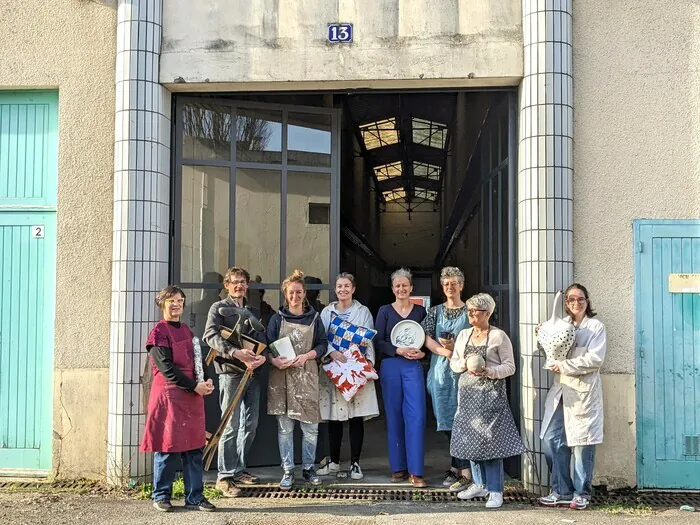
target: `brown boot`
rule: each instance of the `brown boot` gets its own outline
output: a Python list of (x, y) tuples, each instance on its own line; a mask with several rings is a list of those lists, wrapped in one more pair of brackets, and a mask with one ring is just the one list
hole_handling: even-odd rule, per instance
[(215, 488), (222, 492), (223, 497), (234, 498), (241, 496), (241, 489), (237, 487), (232, 479), (228, 478), (216, 481)]
[(410, 482), (414, 487), (421, 488), (427, 487), (427, 483), (425, 481), (423, 477), (410, 474), (412, 475), (409, 476)]
[(408, 472), (406, 471), (400, 471), (396, 472), (393, 472), (391, 476), (391, 481), (394, 483), (402, 482), (407, 480), (408, 476)]

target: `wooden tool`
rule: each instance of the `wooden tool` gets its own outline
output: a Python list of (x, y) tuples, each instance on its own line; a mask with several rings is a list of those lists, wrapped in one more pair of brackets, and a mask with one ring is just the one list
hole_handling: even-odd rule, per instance
[[(253, 370), (246, 369), (230, 404), (222, 415), (219, 426), (213, 435), (207, 436), (208, 440), (204, 450), (203, 458), (205, 462), (205, 470), (209, 469), (215, 453), (218, 448), (218, 444), (223, 433), (234, 411), (239, 404), (248, 382), (253, 374)], [(266, 345), (249, 337), (244, 335), (240, 335), (241, 347), (254, 351), (256, 355), (260, 355), (266, 347)], [(222, 336), (226, 337), (223, 333), (222, 328)]]

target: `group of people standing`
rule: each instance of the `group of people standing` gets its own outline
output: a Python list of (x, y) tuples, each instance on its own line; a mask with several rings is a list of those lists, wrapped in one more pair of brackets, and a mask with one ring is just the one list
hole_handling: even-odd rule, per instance
[[(379, 308), (375, 322), (368, 308), (354, 299), (356, 283), (352, 274), (340, 273), (334, 286), (337, 300), (318, 312), (308, 303), (303, 273), (297, 270), (281, 283), (285, 303), (268, 321), (265, 333), (249, 329), (248, 335), (265, 344), (289, 337), (296, 355), (294, 360), (237, 348), (220, 335), (219, 328), (235, 321), (222, 316), (228, 307), (245, 308), (250, 275), (244, 268), (230, 268), (223, 279), (229, 297), (211, 305), (203, 338), (216, 353), (215, 370), (219, 377), (221, 412), (228, 408), (247, 368), (253, 370), (270, 362), (267, 413), (277, 417), (279, 451), (283, 473), (279, 488), (289, 491), (295, 480), (293, 432), (298, 421), (302, 434), (302, 478), (310, 484), (321, 485), (321, 476), (341, 473), (340, 456), (344, 422), (348, 420), (350, 443), (350, 478), (363, 479), (360, 460), (364, 437), (364, 421), (380, 414), (374, 382), (369, 382), (348, 402), (319, 367), (325, 362), (347, 360), (345, 354), (329, 343), (327, 332), (336, 315), (354, 325), (376, 330), (375, 338), (364, 348), (365, 357), (373, 366), (381, 353), (380, 382), (386, 420), (391, 480), (424, 488), (424, 433), (426, 422), (426, 392), (430, 395), (438, 432), (444, 433), (449, 443), (450, 467), (442, 483), (464, 500), (487, 496), (488, 509), (502, 506), (504, 481), (503, 460), (526, 451), (507, 402), (505, 379), (516, 372), (512, 345), (506, 333), (489, 323), (496, 306), (492, 297), (482, 292), (462, 302), (464, 275), (457, 267), (444, 267), (439, 278), (446, 301), (427, 310), (411, 301), (412, 275), (406, 268), (395, 271), (390, 278), (395, 301)], [(178, 456), (182, 459), (187, 505), (204, 510), (214, 510), (202, 493), (202, 448), (205, 442), (203, 397), (214, 391), (211, 380), (198, 376), (192, 332), (180, 319), (186, 294), (172, 285), (162, 290), (155, 301), (164, 314), (147, 341), (154, 374), (142, 451), (154, 452), (154, 507), (161, 511), (171, 510), (170, 493)], [(599, 373), (605, 354), (605, 328), (594, 316), (586, 288), (575, 283), (566, 290), (567, 320), (576, 326), (575, 347), (568, 358), (553, 365), (554, 385), (548, 394), (541, 438), (551, 473), (552, 493), (540, 501), (545, 505), (585, 508), (590, 497), (595, 445), (602, 442), (602, 394)], [(254, 375), (219, 441), (217, 487), (226, 497), (240, 496), (242, 486), (260, 481), (246, 470), (247, 457), (255, 437), (259, 413), (260, 385)], [(421, 348), (395, 346), (390, 338), (393, 326), (406, 319), (422, 324), (426, 337)], [(330, 456), (315, 469), (318, 423), (327, 421)], [(430, 352), (430, 365), (426, 381), (422, 364)], [(476, 355), (482, 361), (482, 367), (467, 366)], [(572, 454), (575, 460), (573, 481), (570, 466)]]

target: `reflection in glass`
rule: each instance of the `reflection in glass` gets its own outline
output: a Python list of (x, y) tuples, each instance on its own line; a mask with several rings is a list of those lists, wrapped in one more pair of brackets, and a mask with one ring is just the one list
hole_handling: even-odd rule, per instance
[[(270, 319), (279, 309), (280, 301), (280, 286), (273, 288), (261, 289), (249, 288), (248, 297), (249, 304), (259, 310), (261, 314), (261, 320), (264, 325), (267, 326)], [(254, 277), (260, 277), (259, 275)]]
[(331, 167), (331, 116), (326, 114), (310, 114), (288, 113), (288, 165)]
[(279, 282), (280, 268), (281, 193), (281, 175), (279, 171), (275, 171), (239, 168), (236, 172), (236, 194), (235, 213), (236, 220), (235, 243), (235, 265), (245, 267), (253, 276), (260, 275), (264, 282)]
[(188, 103), (183, 105), (182, 119), (183, 123), (183, 158), (201, 160), (230, 160), (231, 154), (231, 107), (206, 103)]
[(224, 274), (227, 268), (229, 255), (229, 168), (183, 165), (182, 170), (182, 189), (181, 213), (180, 282), (205, 282), (211, 272)]
[(213, 303), (226, 297), (227, 293), (223, 286), (223, 276), (221, 276), (221, 288), (211, 289), (183, 289), (186, 295), (186, 302), (181, 321), (187, 324), (196, 336), (202, 339), (207, 319), (209, 309)]
[(282, 123), (281, 111), (273, 111), (253, 110), (242, 108), (237, 108), (236, 115), (236, 146), (237, 162), (252, 162), (280, 164), (282, 160)]
[(287, 216), (286, 273), (290, 274), (296, 268), (300, 269), (308, 276), (312, 276), (321, 280), (315, 284), (329, 284), (330, 246), (330, 224), (310, 224), (308, 218), (309, 203), (330, 203), (330, 175), (326, 174), (288, 171), (287, 180)]

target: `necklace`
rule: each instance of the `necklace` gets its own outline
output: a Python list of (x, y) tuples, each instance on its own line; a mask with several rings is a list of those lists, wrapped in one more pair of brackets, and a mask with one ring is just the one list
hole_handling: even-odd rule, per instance
[(479, 337), (486, 333), (490, 330), (490, 325), (488, 325), (486, 329), (479, 332), (477, 332), (476, 326), (474, 329), (474, 336), (478, 338)]

